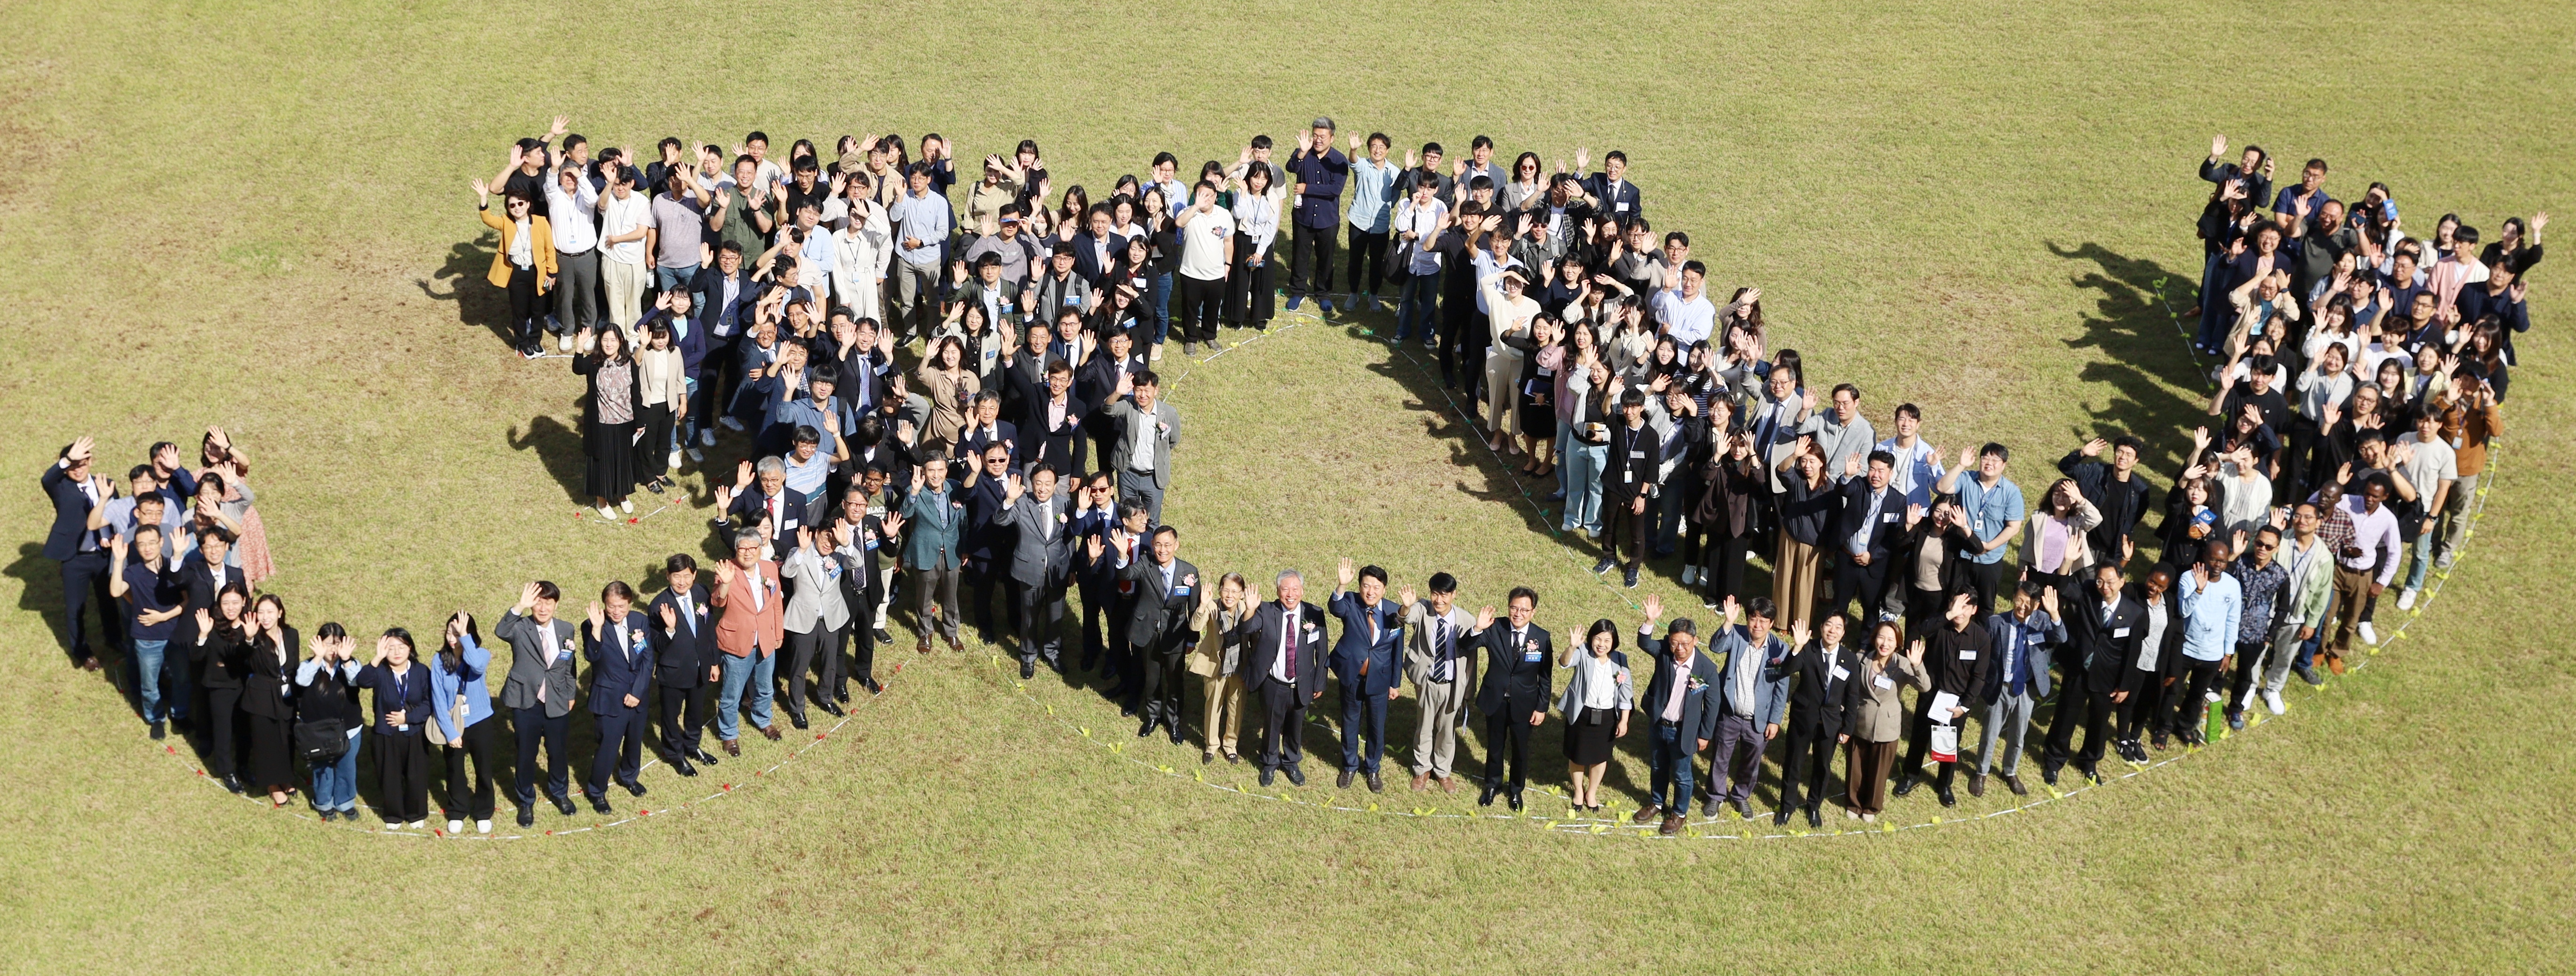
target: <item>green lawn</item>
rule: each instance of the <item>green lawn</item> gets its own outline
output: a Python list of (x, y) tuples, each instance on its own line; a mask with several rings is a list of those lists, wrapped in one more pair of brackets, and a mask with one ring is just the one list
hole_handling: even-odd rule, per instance
[[(0, 968), (34, 972), (624, 969), (1346, 971), (1578, 968), (2516, 970), (2562, 969), (2576, 888), (2565, 862), (2571, 639), (2540, 616), (2569, 593), (2570, 386), (2556, 262), (2539, 271), (2501, 475), (2469, 555), (2408, 637), (2321, 693), (2294, 684), (2290, 717), (2148, 774), (2007, 816), (1886, 835), (1660, 842), (1550, 830), (1546, 819), (1387, 816), (1271, 802), (1193, 783), (1197, 750), (1135, 740), (1096, 695), (1043, 680), (1023, 690), (980, 649), (914, 660), (840, 732), (756, 779), (766, 741), (688, 785), (657, 767), (646, 808), (735, 793), (611, 829), (490, 844), (366, 835), (236, 801), (151, 744), (107, 683), (62, 666), (57, 569), (38, 552), (48, 512), (31, 481), (64, 442), (89, 432), (116, 474), (151, 444), (220, 423), (251, 455), (293, 623), (428, 629), (460, 606), (492, 619), (536, 575), (580, 593), (704, 546), (701, 479), (686, 505), (627, 528), (576, 522), (578, 384), (559, 359), (521, 363), (491, 333), (502, 312), (467, 184), (557, 112), (600, 146), (894, 130), (955, 136), (969, 159), (1036, 137), (1057, 179), (1100, 189), (1160, 151), (1225, 160), (1252, 131), (1283, 138), (1316, 113), (1411, 144), (1492, 135), (1510, 153), (1627, 150), (1658, 226), (1689, 228), (1717, 283), (1763, 286), (1776, 333), (1823, 380), (1861, 383), (1874, 421), (1913, 399), (1935, 444), (2005, 440), (2030, 491), (2054, 455), (2102, 431), (2148, 435), (2161, 469), (2207, 395), (2156, 290), (2185, 291), (2198, 271), (2196, 160), (2213, 132), (2333, 163), (2336, 195), (2387, 180), (2413, 226), (2451, 210), (2479, 226), (2576, 201), (2564, 135), (2576, 129), (2576, 17), (2551, 4), (1750, 5), (1270, 5), (1254, 19), (1194, 5), (597, 8), (464, 4), (15, 4), (19, 50), (0, 69), (0, 260), (14, 321), (0, 341), (0, 469), (25, 479), (0, 505), (19, 542), (0, 582), (11, 789), (0, 802)], [(1602, 586), (1530, 513), (1417, 367), (1361, 335), (1384, 315), (1296, 327), (1197, 369), (1173, 389), (1188, 428), (1170, 511), (1199, 567), (1325, 577), (1344, 554), (1412, 579), (1455, 571), (1471, 607), (1528, 583), (1558, 631), (1631, 615), (1627, 595), (1677, 592), (1669, 565), (1633, 594)], [(1340, 793), (1317, 776), (1303, 800), (1411, 810), (1413, 794)], [(1611, 781), (1631, 801), (1646, 768), (1631, 739)], [(1564, 783), (1552, 728), (1537, 749), (1540, 783)], [(1939, 808), (1919, 791), (1890, 820), (1926, 824)]]

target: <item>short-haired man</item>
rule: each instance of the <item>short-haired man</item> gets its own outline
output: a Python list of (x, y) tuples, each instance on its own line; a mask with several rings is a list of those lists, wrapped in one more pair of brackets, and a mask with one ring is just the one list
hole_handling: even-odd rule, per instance
[(717, 564), (717, 584), (709, 602), (722, 612), (716, 623), (717, 646), (722, 655), (720, 670), (722, 684), (716, 718), (718, 738), (728, 756), (739, 756), (739, 715), (747, 689), (751, 697), (750, 712), (753, 725), (772, 742), (782, 739), (771, 718), (776, 656), (784, 644), (783, 609), (784, 599), (777, 562), (763, 557), (768, 541), (755, 531), (736, 532), (732, 540), (733, 559)]
[(642, 797), (647, 790), (640, 782), (641, 756), (647, 716), (645, 701), (655, 670), (653, 640), (648, 636), (646, 615), (634, 609), (635, 591), (621, 580), (605, 585), (598, 601), (589, 606), (582, 634), (584, 659), (590, 666), (592, 685), (589, 703), (600, 737), (583, 791), (597, 813), (606, 814), (613, 812), (605, 793), (612, 779), (632, 795)]
[(1704, 816), (1715, 817), (1720, 801), (1730, 804), (1741, 818), (1751, 818), (1749, 803), (1767, 742), (1779, 734), (1786, 706), (1789, 673), (1785, 666), (1794, 648), (1771, 628), (1777, 611), (1772, 600), (1756, 596), (1740, 609), (1730, 597), (1722, 606), (1721, 632), (1712, 640), (1709, 652), (1722, 672), (1714, 697), (1716, 704), (1714, 747), (1705, 792)]
[(1250, 694), (1262, 702), (1264, 715), (1259, 782), (1267, 788), (1283, 769), (1292, 784), (1303, 786), (1301, 737), (1306, 709), (1321, 697), (1325, 678), (1326, 616), (1323, 610), (1303, 601), (1303, 578), (1296, 570), (1281, 571), (1276, 581), (1277, 600), (1262, 604), (1235, 631), (1242, 650), (1241, 667)]
[(1161, 525), (1160, 507), (1171, 480), (1171, 453), (1180, 441), (1181, 420), (1174, 405), (1159, 399), (1159, 378), (1151, 369), (1121, 374), (1121, 385), (1103, 411), (1114, 433), (1108, 446), (1108, 469), (1118, 474), (1120, 493), (1141, 496), (1150, 522)]
[(1491, 605), (1480, 608), (1472, 637), (1488, 656), (1475, 704), (1487, 722), (1487, 750), (1479, 805), (1490, 805), (1497, 794), (1507, 794), (1511, 810), (1523, 810), (1530, 731), (1542, 723), (1554, 703), (1552, 692), (1554, 657), (1551, 634), (1544, 628), (1532, 625), (1538, 597), (1534, 589), (1515, 586), (1506, 597), (1506, 620), (1496, 621)]
[[(515, 606), (495, 625), (493, 636), (511, 646), (511, 664), (502, 694), (501, 707), (510, 709), (517, 742), (517, 759), (513, 790), (519, 827), (533, 826), (533, 808), (540, 792), (566, 817), (576, 812), (569, 795), (569, 723), (576, 696), (575, 626), (554, 616), (561, 592), (552, 582), (540, 580), (526, 583)], [(537, 763), (540, 744), (544, 747), (547, 763), (541, 788)]]
[(1952, 786), (1958, 766), (1955, 733), (1962, 731), (1962, 720), (1968, 713), (1969, 699), (1983, 688), (1993, 665), (1992, 640), (1986, 629), (1976, 621), (1976, 608), (1969, 593), (1953, 594), (1943, 618), (1945, 624), (1929, 627), (1924, 639), (1927, 649), (1923, 659), (1932, 681), (1931, 691), (1918, 696), (1912, 736), (1896, 796), (1909, 794), (1918, 782), (1919, 772), (1938, 724), (1953, 732), (1951, 759), (1938, 761), (1936, 791), (1944, 807), (1956, 805)]
[(1649, 797), (1632, 819), (1641, 824), (1660, 820), (1659, 833), (1668, 836), (1681, 832), (1693, 794), (1695, 759), (1714, 739), (1723, 705), (1719, 689), (1721, 678), (1719, 661), (1698, 652), (1695, 623), (1686, 617), (1674, 620), (1659, 641), (1652, 632), (1662, 610), (1660, 595), (1648, 595), (1643, 606), (1645, 617), (1638, 630), (1638, 646), (1655, 661), (1654, 675), (1636, 705), (1650, 720), (1649, 754), (1651, 770)]
[[(2134, 470), (2144, 450), (2144, 441), (2133, 435), (2124, 434), (2111, 441), (2094, 437), (2059, 461), (2059, 471), (2074, 480), (2081, 495), (2101, 513), (2102, 521), (2086, 534), (2094, 563), (2124, 564), (2135, 548), (2133, 531), (2148, 507), (2154, 490)], [(2099, 459), (2106, 447), (2111, 454), (2108, 464)]]
[[(2020, 488), (2004, 475), (2010, 451), (2001, 443), (1988, 442), (1973, 453), (1963, 447), (1956, 469), (1939, 479), (1938, 490), (1944, 494), (1955, 493), (1967, 519), (1966, 525), (1975, 539), (1975, 547), (1965, 554), (1976, 591), (1974, 612), (1980, 615), (1990, 612), (2002, 580), (2006, 545), (2021, 530), (2027, 510)], [(1974, 477), (1960, 477), (1974, 462)]]
[[(1120, 562), (1119, 578), (1136, 584), (1132, 609), (1119, 628), (1141, 667), (1142, 722), (1137, 737), (1150, 736), (1157, 724), (1164, 726), (1173, 745), (1184, 743), (1181, 719), (1185, 653), (1196, 644), (1197, 634), (1190, 629), (1191, 616), (1198, 605), (1200, 581), (1197, 567), (1177, 557), (1179, 529), (1165, 524), (1153, 530), (1146, 559)], [(1096, 538), (1087, 543), (1096, 553), (1103, 543)]]
[(1436, 779), (1444, 792), (1456, 792), (1452, 773), (1459, 721), (1473, 680), (1476, 661), (1467, 642), (1474, 623), (1473, 615), (1456, 605), (1458, 582), (1450, 573), (1437, 572), (1427, 580), (1428, 599), (1417, 601), (1410, 585), (1403, 590), (1397, 601), (1404, 609), (1405, 676), (1413, 685), (1420, 705), (1413, 751), (1413, 789), (1420, 792)]
[(1342, 755), (1337, 787), (1347, 789), (1355, 776), (1364, 775), (1370, 791), (1382, 793), (1381, 762), (1385, 747), (1385, 729), (1388, 706), (1400, 692), (1404, 607), (1386, 599), (1387, 571), (1371, 564), (1354, 570), (1351, 559), (1344, 558), (1339, 565), (1339, 579), (1327, 607), (1340, 623), (1341, 634), (1329, 660), (1341, 693)]
[(1994, 664), (1979, 699), (1983, 709), (1978, 762), (1970, 777), (1969, 790), (1972, 796), (1983, 797), (1988, 774), (1995, 767), (1998, 732), (2002, 738), (2001, 777), (2015, 795), (2028, 795), (2017, 774), (2029, 723), (2037, 705), (2049, 696), (2051, 663), (2054, 650), (2066, 643), (2067, 631), (2060, 618), (2058, 589), (2029, 579), (2017, 585), (2011, 609), (1988, 616), (1985, 626), (1994, 644)]

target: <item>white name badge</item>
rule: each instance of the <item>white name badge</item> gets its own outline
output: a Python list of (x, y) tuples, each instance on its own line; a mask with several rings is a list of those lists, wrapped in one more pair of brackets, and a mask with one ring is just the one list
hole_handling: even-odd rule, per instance
[(1963, 661), (1974, 660), (1978, 657), (1978, 652), (1971, 650), (1962, 650), (1959, 654), (1959, 660)]
[(1891, 512), (1881, 514), (1880, 521), (1883, 523), (1893, 523), (1897, 521), (1898, 517), (1897, 513)]
[(1846, 667), (1837, 665), (1831, 669), (1831, 675), (1834, 680), (1840, 681), (1847, 680), (1850, 675)]
[(1630, 204), (1625, 201), (1620, 201), (1615, 204), (1615, 208), (1614, 212), (1619, 212), (1623, 213), (1628, 211)]
[(1873, 684), (1883, 690), (1891, 690), (1895, 688), (1894, 684), (1886, 675), (1882, 674), (1873, 679)]
[(2124, 639), (2129, 636), (2131, 632), (2131, 628), (2125, 627), (2114, 629), (2112, 636), (2116, 639)]

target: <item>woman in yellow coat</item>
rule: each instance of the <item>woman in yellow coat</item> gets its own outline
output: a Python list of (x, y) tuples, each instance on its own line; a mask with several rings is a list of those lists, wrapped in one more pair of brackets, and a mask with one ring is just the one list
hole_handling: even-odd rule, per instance
[(480, 178), (471, 183), (478, 195), (478, 210), (484, 222), (500, 233), (500, 242), (487, 278), (493, 286), (506, 289), (510, 310), (510, 330), (519, 353), (530, 359), (541, 354), (535, 338), (542, 309), (540, 298), (552, 289), (558, 269), (551, 228), (546, 216), (532, 214), (532, 200), (518, 192), (505, 195), (505, 216), (489, 211), (490, 187)]

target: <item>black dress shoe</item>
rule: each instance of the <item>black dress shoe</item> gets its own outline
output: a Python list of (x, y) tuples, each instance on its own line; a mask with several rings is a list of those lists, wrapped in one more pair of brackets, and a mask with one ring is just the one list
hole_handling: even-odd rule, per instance
[(697, 771), (695, 767), (685, 755), (674, 759), (670, 764), (675, 771), (684, 776), (693, 777), (697, 775)]
[(2053, 765), (2044, 765), (2042, 769), (2042, 780), (2048, 785), (2055, 786), (2058, 782), (2060, 769)]
[(534, 827), (534, 806), (522, 806), (517, 809), (516, 820), (517, 825), (523, 828)]
[(877, 642), (882, 645), (891, 645), (895, 642), (892, 634), (887, 630), (883, 628), (877, 628), (873, 630), (872, 635)]
[(1296, 765), (1285, 766), (1285, 774), (1292, 784), (1302, 787), (1305, 783), (1305, 777), (1300, 766)]
[(1366, 784), (1369, 790), (1374, 793), (1384, 793), (1384, 784), (1379, 772), (1369, 772), (1366, 777)]
[(835, 702), (827, 700), (817, 703), (817, 707), (826, 713), (836, 717), (842, 717), (846, 716), (846, 711)]
[(640, 797), (646, 795), (648, 789), (638, 781), (619, 783), (632, 796)]
[(1524, 810), (1524, 798), (1521, 790), (1515, 789), (1508, 792), (1507, 800), (1511, 810), (1518, 812)]
[(1023, 659), (1020, 663), (1020, 676), (1023, 681), (1034, 677), (1035, 669), (1035, 659)]
[(798, 730), (806, 730), (810, 727), (806, 718), (803, 714), (791, 713), (791, 725)]
[(1147, 716), (1140, 727), (1136, 734), (1140, 738), (1150, 737), (1158, 726), (1159, 722), (1151, 716)]
[(1337, 777), (1337, 788), (1344, 789), (1348, 789), (1353, 781), (1354, 775), (1354, 771), (1347, 769), (1340, 771)]
[(1775, 825), (1785, 825), (1791, 816), (1790, 809), (1785, 807), (1775, 812), (1774, 821)]
[(1804, 809), (1805, 818), (1812, 829), (1821, 829), (1822, 824), (1819, 807), (1811, 806)]
[(862, 684), (868, 690), (871, 695), (878, 695), (882, 693), (883, 689), (881, 684), (871, 678), (863, 681)]
[(1242, 761), (1239, 753), (1228, 753), (1225, 757), (1230, 764), (1238, 764)]
[(1942, 807), (1952, 807), (1956, 805), (1955, 796), (1951, 789), (1945, 787), (1937, 788), (1937, 794)]
[(166, 734), (164, 723), (156, 721), (149, 724), (149, 738), (155, 741), (165, 740)]
[(576, 814), (576, 806), (570, 799), (568, 795), (555, 795), (550, 798), (561, 814), (567, 816)]
[(693, 751), (692, 758), (699, 763), (711, 766), (719, 764), (718, 758), (703, 748), (699, 748)]
[[(835, 702), (845, 704), (851, 701), (851, 697), (845, 683), (836, 689), (832, 698)], [(840, 714), (838, 711), (834, 714)]]
[(588, 796), (594, 812), (603, 815), (614, 813), (604, 794)]
[(1266, 768), (1260, 771), (1259, 782), (1261, 786), (1266, 787), (1273, 785), (1275, 774), (1275, 770)]
[(1488, 784), (1481, 792), (1478, 802), (1481, 806), (1491, 806), (1498, 791), (1496, 787)]
[(236, 774), (227, 773), (221, 780), (223, 786), (231, 793), (240, 794), (245, 792), (245, 787)]
[(1170, 742), (1175, 745), (1181, 745), (1185, 744), (1185, 738), (1181, 730), (1176, 726), (1166, 723), (1168, 736)]
[(1909, 795), (1917, 785), (1917, 778), (1909, 773), (1901, 779), (1898, 786), (1892, 791), (1895, 796), (1901, 797)]

